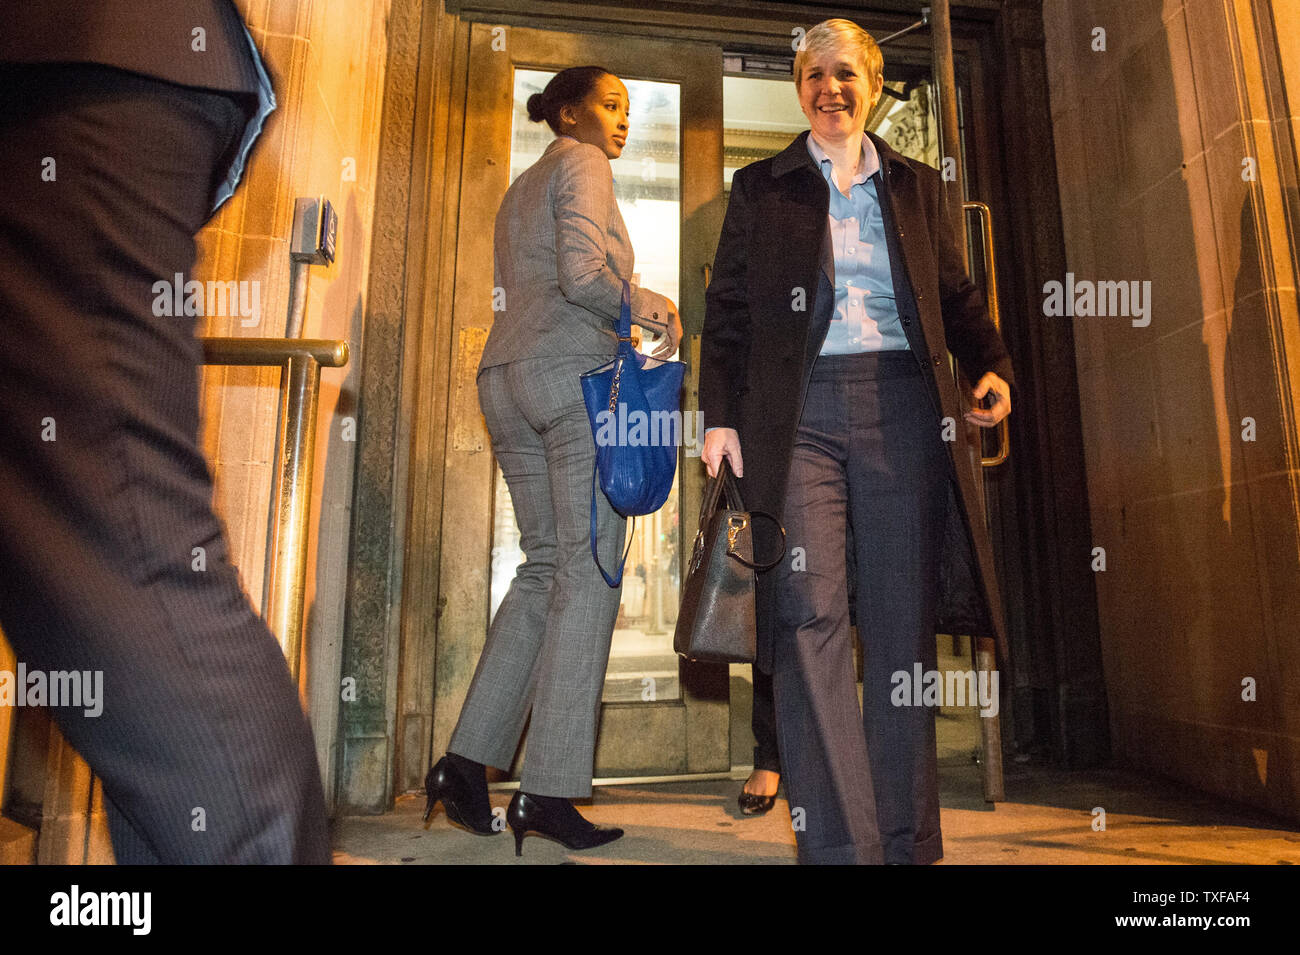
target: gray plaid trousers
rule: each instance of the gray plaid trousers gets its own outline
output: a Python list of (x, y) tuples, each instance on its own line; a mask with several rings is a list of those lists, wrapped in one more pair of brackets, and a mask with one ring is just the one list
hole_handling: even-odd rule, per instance
[[(520, 787), (530, 794), (571, 798), (590, 796), (599, 705), (621, 590), (606, 585), (590, 552), (590, 513), (595, 445), (578, 378), (610, 357), (600, 354), (525, 359), (482, 369), (477, 381), (480, 404), (512, 499), (525, 556), (495, 616), (449, 747), (451, 752), (502, 769), (512, 761), (526, 720), (531, 714)], [(626, 522), (597, 490), (597, 542), (602, 562), (611, 573), (625, 540)]]

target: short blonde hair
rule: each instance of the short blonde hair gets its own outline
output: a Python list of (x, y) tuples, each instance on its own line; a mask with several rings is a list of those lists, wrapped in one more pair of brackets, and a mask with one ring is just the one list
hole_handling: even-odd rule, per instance
[(832, 51), (851, 53), (864, 64), (867, 78), (872, 83), (883, 74), (883, 55), (874, 38), (857, 24), (849, 20), (836, 18), (823, 21), (812, 28), (802, 38), (795, 56), (793, 70), (796, 88), (800, 88), (804, 64), (809, 56), (819, 56)]

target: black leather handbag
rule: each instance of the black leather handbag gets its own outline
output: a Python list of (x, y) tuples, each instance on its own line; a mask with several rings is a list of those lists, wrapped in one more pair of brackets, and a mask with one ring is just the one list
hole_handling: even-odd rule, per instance
[[(755, 573), (775, 566), (785, 555), (785, 530), (770, 513), (746, 512), (726, 457), (706, 490), (674, 635), (674, 649), (679, 655), (699, 662), (754, 663), (756, 649)], [(781, 553), (768, 563), (754, 562), (751, 521), (758, 516), (773, 521), (781, 531)]]

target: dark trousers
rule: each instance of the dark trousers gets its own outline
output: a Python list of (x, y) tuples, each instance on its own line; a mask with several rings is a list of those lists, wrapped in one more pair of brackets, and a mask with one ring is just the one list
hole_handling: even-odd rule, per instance
[[(773, 677), (782, 770), (802, 863), (928, 863), (941, 858), (934, 713), (929, 707), (892, 705), (893, 673), (937, 666), (934, 632), (945, 485), (950, 471), (939, 425), (914, 356), (906, 351), (820, 357), (815, 364), (794, 446), (784, 514), (788, 555), (776, 571), (780, 590)], [(856, 620), (863, 648), (863, 696), (859, 709), (850, 630), (845, 539), (851, 524), (856, 578)]]
[(242, 592), (221, 525), (211, 508), (212, 480), (198, 444), (197, 344), (194, 318), (155, 316), (153, 283), (188, 273), (195, 259), (194, 235), (208, 216), (214, 178), (245, 120), (235, 100), (98, 67), (5, 67), (0, 72), (0, 272), (0, 626), (29, 671), (100, 671), (103, 682), (102, 714), (88, 717), (79, 707), (52, 708), (52, 717), (103, 783), (115, 856), (121, 863), (329, 863), (328, 825), (312, 736), (279, 646)]
[(755, 739), (753, 769), (780, 773), (780, 754), (776, 723), (775, 703), (773, 693), (772, 676), (755, 665), (752, 669), (753, 685), (753, 703), (751, 719), (751, 726)]

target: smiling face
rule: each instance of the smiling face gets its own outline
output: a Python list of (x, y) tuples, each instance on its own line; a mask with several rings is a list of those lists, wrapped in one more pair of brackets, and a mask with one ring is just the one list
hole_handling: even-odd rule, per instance
[(627, 89), (619, 78), (610, 74), (604, 74), (597, 79), (588, 95), (579, 103), (562, 107), (560, 113), (563, 132), (579, 141), (596, 145), (611, 159), (618, 159), (627, 143), (629, 102)]
[(868, 78), (865, 62), (841, 49), (833, 49), (809, 54), (801, 65), (798, 88), (800, 106), (809, 121), (813, 134), (820, 142), (829, 144), (842, 143), (863, 132), (867, 118), (881, 95), (883, 87), (883, 75)]

